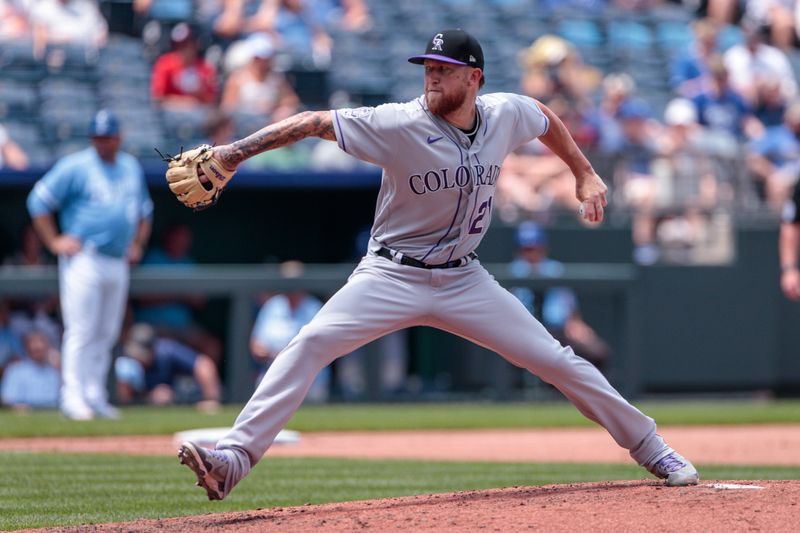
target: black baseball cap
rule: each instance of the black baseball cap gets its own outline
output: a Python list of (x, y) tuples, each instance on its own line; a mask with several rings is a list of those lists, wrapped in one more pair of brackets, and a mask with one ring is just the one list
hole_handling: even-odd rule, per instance
[(455, 64), (468, 66), (483, 69), (484, 65), (484, 58), (482, 49), (478, 41), (473, 36), (461, 29), (449, 29), (437, 33), (429, 40), (424, 55), (410, 57), (408, 61), (415, 64), (423, 64), (425, 59), (430, 59)]

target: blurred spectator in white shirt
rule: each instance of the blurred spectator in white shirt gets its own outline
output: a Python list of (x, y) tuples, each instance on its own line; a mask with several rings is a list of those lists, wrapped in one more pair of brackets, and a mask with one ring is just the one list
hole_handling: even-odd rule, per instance
[(790, 99), (796, 96), (798, 91), (797, 84), (792, 68), (785, 54), (777, 48), (766, 44), (761, 30), (752, 23), (743, 23), (742, 28), (746, 39), (742, 44), (734, 45), (723, 54), (724, 62), (729, 74), (729, 79), (731, 86), (751, 103), (755, 103), (758, 84), (766, 78), (776, 78), (781, 80), (781, 90), (785, 98)]
[(794, 14), (797, 4), (796, 0), (746, 0), (745, 18), (764, 28), (769, 34), (771, 42), (776, 46), (785, 50), (791, 49), (795, 43), (795, 21)]
[(38, 0), (30, 4), (30, 16), (34, 26), (34, 49), (37, 57), (43, 57), (47, 45), (75, 45), (88, 48), (97, 49), (104, 45), (108, 36), (108, 25), (100, 12), (97, 1), (87, 0)]
[(721, 220), (719, 208), (729, 207), (732, 201), (733, 193), (729, 180), (718, 179), (720, 166), (716, 164), (712, 154), (716, 148), (707, 132), (698, 122), (697, 110), (689, 99), (677, 98), (669, 102), (664, 113), (665, 128), (660, 136), (661, 142), (661, 156), (652, 164), (656, 185), (656, 203), (660, 212), (657, 222), (656, 233), (660, 258), (677, 262), (724, 261), (728, 258), (720, 245), (720, 237), (709, 230), (718, 226), (711, 224), (712, 219)]
[(267, 34), (259, 33), (248, 37), (244, 44), (249, 59), (244, 65), (231, 72), (224, 86), (221, 103), (221, 107), (224, 111), (262, 115), (270, 122), (276, 122), (295, 114), (300, 106), (300, 99), (283, 74), (274, 69), (274, 61), (275, 49), (271, 38)]

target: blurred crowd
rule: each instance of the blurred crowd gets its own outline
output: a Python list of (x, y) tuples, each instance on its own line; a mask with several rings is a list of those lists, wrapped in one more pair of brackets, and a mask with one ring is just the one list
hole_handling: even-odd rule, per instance
[[(653, 33), (635, 34), (649, 27), (643, 22), (608, 23), (610, 47), (629, 41), (605, 58), (594, 49), (594, 25), (570, 27), (565, 36), (547, 33), (520, 52), (521, 91), (548, 104), (564, 121), (575, 138), (611, 186), (613, 213), (630, 215), (635, 260), (642, 264), (666, 261), (685, 263), (718, 263), (731, 259), (732, 216), (760, 214), (776, 219), (800, 176), (800, 100), (797, 87), (798, 41), (794, 20), (800, 13), (800, 3), (760, 1), (702, 2), (697, 17), (683, 24), (655, 22)], [(521, 147), (507, 159), (498, 186), (498, 216), (512, 223), (524, 216), (538, 215), (546, 220), (558, 208), (574, 213), (578, 207), (574, 194), (574, 182), (567, 167), (537, 141)], [(639, 9), (651, 8), (659, 2), (628, 2)], [(661, 51), (647, 40), (654, 34), (660, 40)], [(602, 69), (584, 60), (584, 55), (606, 68)], [(564, 2), (576, 8), (587, 2)]]
[[(495, 90), (519, 91), (545, 103), (561, 117), (611, 188), (610, 224), (630, 221), (635, 262), (715, 263), (730, 260), (733, 217), (756, 213), (777, 217), (800, 177), (800, 97), (798, 91), (800, 1), (782, 0), (537, 0), (485, 0), (477, 4), (509, 10), (536, 10), (546, 24), (513, 39), (513, 67), (499, 73), (490, 58), (505, 41), (486, 41), (488, 86)], [(345, 67), (335, 53), (338, 37), (370, 34), (387, 3), (359, 0), (0, 0), (0, 170), (46, 169), (57, 158), (85, 146), (86, 132), (80, 129), (101, 103), (115, 111), (123, 124), (123, 149), (141, 158), (153, 156), (152, 147), (227, 142), (302, 110), (373, 104), (328, 82), (327, 74)], [(189, 399), (212, 411), (221, 399), (220, 370), (224, 356), (220, 334), (203, 326), (204, 298), (165, 295), (131, 299), (117, 352), (117, 401), (164, 403)], [(559, 158), (535, 141), (518, 148), (504, 163), (496, 197), (496, 217), (520, 227), (517, 270), (543, 274), (559, 265), (547, 257), (543, 229), (531, 229), (528, 219), (546, 224), (561, 216), (578, 217), (573, 177)], [(57, 381), (62, 330), (57, 298), (0, 300), (0, 402), (22, 408), (57, 406), (53, 383)], [(255, 379), (322, 303), (309, 294), (259, 295), (251, 341)], [(520, 290), (518, 296), (573, 344), (584, 344), (587, 357), (602, 366), (612, 351), (580, 317), (575, 294), (559, 289), (539, 296), (541, 308), (534, 308), (535, 294)], [(357, 170), (363, 165), (330, 143), (311, 141), (256, 156), (245, 164), (249, 170)], [(192, 231), (178, 224), (155, 236), (141, 263), (191, 268)], [(6, 265), (28, 267), (54, 263), (29, 226)], [(316, 397), (324, 400), (330, 390), (363, 392), (364, 375), (343, 365), (337, 377), (355, 375), (336, 386), (331, 375), (323, 372)], [(390, 389), (401, 389), (407, 369), (407, 340), (399, 336), (390, 343), (399, 346), (386, 374)], [(402, 67), (405, 49), (391, 47), (392, 34), (387, 34), (385, 51), (361, 48), (345, 60), (357, 64), (359, 51)], [(436, 0), (437, 8), (448, 14), (462, 13), (458, 0)], [(25, 78), (41, 66), (53, 77)], [(35, 107), (42, 124), (33, 124), (26, 117)], [(514, 80), (506, 86), (491, 85), (498, 79)], [(422, 80), (414, 80), (415, 91), (422, 92)]]
[[(796, 75), (800, 60), (796, 22), (800, 16), (800, 2), (781, 0), (715, 0), (672, 2), (653, 0), (540, 0), (534, 3), (511, 0), (484, 0), (479, 9), (534, 11), (543, 25), (529, 30), (536, 38), (514, 35), (510, 41), (520, 48), (514, 64), (500, 73), (490, 59), (499, 42), (487, 42), (487, 79), (492, 90), (520, 91), (544, 102), (560, 115), (612, 188), (612, 211), (632, 222), (637, 261), (720, 262), (730, 258), (731, 214), (779, 212), (797, 179), (800, 123)], [(154, 158), (152, 145), (190, 145), (201, 142), (225, 143), (304, 109), (361, 105), (363, 99), (330, 82), (330, 75), (351, 67), (333, 54), (348, 35), (370, 36), (388, 4), (358, 0), (133, 0), (119, 3), (90, 0), (0, 0), (0, 36), (7, 64), (21, 49), (57, 73), (60, 64), (75, 69), (75, 58), (97, 66), (101, 102), (120, 115), (126, 134), (124, 148), (139, 157)], [(509, 223), (533, 216), (547, 222), (553, 214), (576, 212), (572, 179), (564, 164), (535, 141), (507, 159), (498, 188), (497, 214)], [(46, 135), (37, 137), (11, 115), (18, 96), (2, 88), (13, 83), (0, 74), (0, 100), (10, 99), (0, 110), (0, 168), (18, 169), (47, 164), (35, 143), (55, 137), (55, 157), (76, 149), (77, 126), (98, 103), (73, 120), (87, 97), (64, 81), (41, 86), (43, 120), (54, 122)], [(249, 159), (245, 166), (252, 170), (355, 170), (364, 165), (329, 143), (310, 140)], [(439, 0), (436, 7), (458, 21), (459, 2)], [(125, 53), (116, 37), (121, 27), (137, 44)], [(388, 55), (393, 56), (392, 35), (383, 35)], [(491, 86), (492, 79), (515, 80), (506, 86)], [(346, 61), (360, 62), (357, 48)], [(366, 60), (376, 51), (362, 49)]]
[[(77, 115), (89, 116), (102, 106), (120, 115), (127, 134), (125, 148), (136, 156), (153, 159), (152, 146), (167, 137), (169, 143), (225, 142), (309, 107), (329, 106), (331, 96), (338, 106), (348, 102), (347, 94), (328, 92), (325, 74), (331, 66), (332, 40), (329, 30), (356, 32), (368, 28), (371, 20), (364, 0), (133, 0), (125, 2), (97, 0), (0, 0), (0, 62), (6, 73), (0, 79), (0, 122), (12, 123), (0, 132), (0, 168), (20, 169), (45, 165), (77, 148), (82, 123)], [(322, 148), (315, 155), (313, 142), (295, 148), (280, 150), (247, 163), (252, 169), (288, 169), (308, 166), (357, 168), (357, 161)], [(43, 132), (31, 133), (24, 112), (35, 116), (38, 87)], [(51, 150), (20, 145), (44, 141), (53, 145)], [(298, 93), (306, 94), (308, 101), (302, 101)], [(35, 153), (26, 159), (25, 149)]]

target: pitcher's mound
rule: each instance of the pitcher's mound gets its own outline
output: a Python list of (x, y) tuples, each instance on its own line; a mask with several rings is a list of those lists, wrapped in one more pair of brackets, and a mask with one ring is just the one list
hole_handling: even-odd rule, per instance
[(753, 531), (788, 532), (797, 530), (797, 518), (800, 513), (800, 481), (701, 481), (700, 486), (671, 488), (656, 480), (646, 480), (523, 487), (396, 498), (210, 515), (94, 526), (92, 530), (153, 532), (178, 531), (223, 531), (256, 532), (277, 530), (292, 531), (351, 531), (365, 529), (376, 531), (519, 531), (523, 530), (616, 532), (623, 531), (697, 531), (710, 532)]

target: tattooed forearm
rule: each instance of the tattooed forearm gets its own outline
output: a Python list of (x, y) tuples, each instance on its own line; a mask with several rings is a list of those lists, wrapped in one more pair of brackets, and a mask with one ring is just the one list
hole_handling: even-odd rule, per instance
[(308, 137), (318, 137), (328, 140), (336, 140), (330, 111), (305, 111), (261, 129), (245, 138), (228, 145), (219, 147), (219, 156), (225, 166), (235, 168), (243, 161), (259, 153), (293, 144)]

